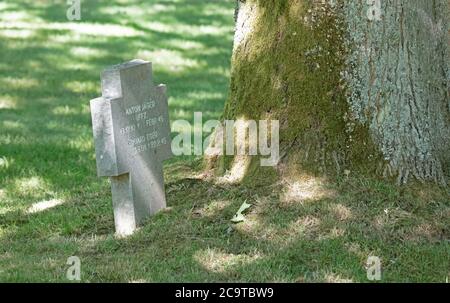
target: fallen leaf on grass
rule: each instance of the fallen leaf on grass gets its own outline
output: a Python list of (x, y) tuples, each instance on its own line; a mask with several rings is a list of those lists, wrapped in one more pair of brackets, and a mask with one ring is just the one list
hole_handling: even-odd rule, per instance
[(235, 223), (239, 223), (245, 221), (245, 217), (243, 214), (243, 212), (250, 208), (252, 205), (247, 203), (246, 200), (241, 206), (237, 212), (231, 220), (231, 222)]

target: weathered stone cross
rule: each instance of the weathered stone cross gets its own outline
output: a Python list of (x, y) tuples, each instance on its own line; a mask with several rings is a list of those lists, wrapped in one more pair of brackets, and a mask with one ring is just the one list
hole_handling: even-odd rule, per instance
[(96, 154), (98, 176), (110, 176), (116, 233), (120, 235), (128, 235), (133, 233), (136, 228), (144, 219), (166, 207), (162, 162), (172, 156), (170, 134), (170, 129), (166, 89), (164, 85), (154, 86), (152, 79), (152, 69), (150, 62), (135, 60), (108, 68), (101, 75), (102, 91), (102, 97), (90, 101)]

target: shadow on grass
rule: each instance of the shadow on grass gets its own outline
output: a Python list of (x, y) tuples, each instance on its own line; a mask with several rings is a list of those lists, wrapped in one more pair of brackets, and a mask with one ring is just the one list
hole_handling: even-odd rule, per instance
[[(131, 0), (126, 2), (94, 1), (82, 3), (83, 20), (78, 23), (69, 23), (65, 18), (66, 4), (54, 1), (47, 2), (5, 1), (1, 8), (2, 23), (0, 27), (14, 31), (1, 40), (0, 54), (3, 60), (0, 66), (0, 116), (1, 120), (0, 147), (0, 156), (14, 165), (0, 167), (2, 174), (0, 186), (8, 191), (16, 179), (39, 177), (46, 179), (55, 192), (70, 187), (66, 180), (58, 178), (61, 160), (71, 170), (75, 162), (92, 176), (95, 166), (88, 101), (100, 95), (99, 73), (107, 66), (141, 56), (154, 62), (155, 82), (167, 84), (169, 89), (170, 115), (172, 120), (181, 118), (192, 120), (194, 111), (203, 111), (205, 119), (217, 118), (221, 113), (228, 86), (227, 73), (231, 51), (232, 29), (232, 13), (229, 17), (226, 12), (232, 12), (232, 4), (225, 2), (206, 4), (202, 1), (149, 1), (145, 4)], [(111, 37), (101, 32), (88, 32), (99, 26), (115, 25), (119, 29), (134, 29), (137, 34), (121, 36), (120, 31)], [(202, 25), (209, 25), (216, 29), (226, 29), (217, 32), (202, 32)], [(81, 176), (75, 181), (89, 190), (90, 185)], [(163, 27), (159, 30), (153, 30), (151, 24), (156, 21)], [(181, 25), (193, 32), (176, 32)], [(20, 35), (22, 30), (31, 32), (25, 38)], [(45, 168), (35, 171), (42, 163), (46, 163)], [(76, 29), (84, 27), (86, 32), (78, 33)], [(65, 151), (64, 146), (71, 146), (71, 151)], [(16, 195), (13, 189), (9, 196)]]
[[(440, 212), (445, 211), (445, 198), (438, 195), (431, 197), (434, 202), (432, 207), (411, 202), (411, 192), (400, 194), (381, 181), (348, 179), (340, 184), (329, 184), (336, 193), (331, 197), (284, 202), (282, 185), (255, 187), (219, 184), (189, 176), (199, 164), (194, 161), (169, 165), (166, 173), (179, 172), (170, 176), (166, 186), (169, 208), (148, 220), (133, 236), (118, 240), (112, 235), (113, 220), (108, 186), (102, 187), (96, 192), (69, 199), (59, 206), (36, 214), (11, 212), (0, 217), (0, 228), (15, 226), (16, 229), (0, 238), (6, 265), (14, 260), (23, 266), (17, 269), (22, 273), (16, 280), (31, 280), (29, 273), (40, 273), (35, 280), (64, 281), (64, 259), (72, 255), (80, 257), (83, 263), (83, 281), (198, 281), (237, 281), (366, 282), (365, 262), (370, 255), (379, 256), (383, 261), (383, 281), (440, 281), (446, 274), (448, 249), (443, 238), (449, 232), (443, 230), (428, 238), (416, 228), (433, 221), (443, 222)], [(243, 223), (232, 225), (229, 220), (244, 201), (253, 204)], [(389, 210), (392, 218), (383, 223), (377, 219), (385, 217), (386, 200), (396, 201)], [(6, 275), (6, 280), (15, 280), (12, 269)], [(45, 266), (35, 260), (47, 260)], [(46, 221), (45, 227), (38, 225)], [(415, 209), (408, 209), (413, 204)]]

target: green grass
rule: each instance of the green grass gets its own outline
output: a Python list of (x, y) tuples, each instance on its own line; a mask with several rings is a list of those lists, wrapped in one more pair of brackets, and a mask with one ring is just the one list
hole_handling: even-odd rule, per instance
[[(201, 170), (201, 160), (193, 157), (176, 158), (165, 164), (168, 209), (152, 218), (134, 235), (125, 239), (115, 238), (109, 183), (106, 179), (97, 179), (88, 101), (100, 95), (99, 73), (104, 67), (138, 57), (153, 61), (155, 82), (168, 84), (171, 119), (193, 119), (193, 111), (202, 111), (206, 119), (220, 117), (227, 94), (233, 25), (233, 1), (144, 1), (83, 1), (82, 22), (72, 25), (65, 20), (66, 8), (64, 1), (44, 1), (6, 0), (0, 4), (0, 282), (47, 281), (66, 282), (67, 258), (74, 255), (81, 258), (82, 282), (140, 281), (157, 282), (194, 281), (345, 281), (366, 282), (365, 262), (370, 255), (380, 256), (383, 264), (383, 281), (419, 281), (442, 282), (449, 276), (450, 232), (449, 191), (425, 185), (400, 189), (383, 181), (353, 177), (322, 182), (312, 177), (308, 180), (285, 180), (266, 186), (220, 184), (197, 177)], [(254, 204), (243, 223), (232, 226), (230, 219), (244, 201)], [(59, 205), (42, 211), (29, 212), (30, 207), (41, 201), (57, 201)], [(106, 31), (107, 26), (117, 26), (111, 31)]]

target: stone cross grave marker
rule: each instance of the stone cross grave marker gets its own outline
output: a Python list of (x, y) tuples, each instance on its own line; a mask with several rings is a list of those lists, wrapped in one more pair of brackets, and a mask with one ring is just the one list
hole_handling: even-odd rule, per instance
[(140, 223), (151, 215), (166, 207), (162, 162), (172, 156), (170, 134), (170, 129), (166, 89), (164, 85), (154, 86), (152, 79), (152, 63), (141, 60), (134, 60), (108, 68), (101, 74), (102, 97), (90, 101), (95, 145), (98, 177), (110, 177), (116, 233), (120, 235), (131, 235)]

